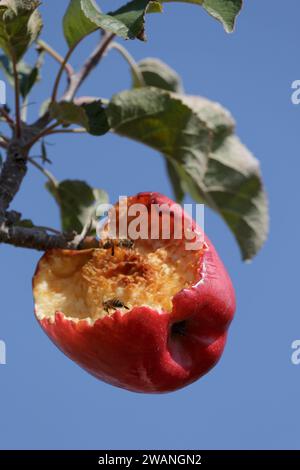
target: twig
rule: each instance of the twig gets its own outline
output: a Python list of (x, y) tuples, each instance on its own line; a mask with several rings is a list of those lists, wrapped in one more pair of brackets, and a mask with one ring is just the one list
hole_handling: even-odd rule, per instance
[[(76, 93), (84, 81), (90, 73), (98, 64), (105, 53), (110, 43), (116, 35), (110, 33), (109, 34), (105, 34), (100, 43), (93, 52), (79, 71), (79, 72), (73, 74), (69, 83), (68, 87), (61, 100), (62, 101), (72, 101)], [(56, 100), (60, 81), (65, 65), (68, 61), (72, 53), (78, 44), (78, 43), (69, 50), (62, 64), (54, 85), (52, 96), (52, 103)], [(44, 115), (39, 118), (31, 127), (43, 129), (51, 122), (51, 116), (48, 110)]]
[(42, 40), (38, 40), (37, 42), (38, 46), (46, 52), (53, 58), (61, 65), (62, 65), (68, 76), (70, 81), (72, 75), (74, 74), (74, 70), (72, 66), (67, 62), (65, 62), (65, 60), (57, 51), (52, 48), (49, 44)]
[(29, 157), (28, 156), (28, 161), (40, 171), (49, 181), (54, 187), (56, 187), (58, 186), (58, 182), (52, 173), (45, 168), (34, 160), (33, 158)]
[(16, 59), (14, 55), (12, 57), (13, 74), (14, 76), (15, 88), (15, 105), (16, 125), (15, 131), (16, 135), (16, 138), (19, 139), (21, 135), (21, 127), (20, 106), (20, 98), (19, 81), (19, 77), (17, 67)]
[(50, 235), (45, 231), (35, 227), (31, 228), (22, 227), (14, 226), (8, 226), (3, 223), (0, 229), (0, 243), (4, 243), (12, 245), (19, 247), (26, 248), (35, 249), (39, 251), (45, 251), (51, 248), (67, 248), (70, 242), (68, 242), (63, 234), (55, 235)]
[(0, 107), (0, 114), (5, 120), (9, 126), (13, 129), (14, 129), (15, 124), (13, 120), (9, 115), (6, 110), (2, 107)]
[(50, 227), (44, 226), (35, 226), (36, 229), (50, 232), (57, 235), (61, 235), (61, 232), (60, 231)]
[(69, 239), (69, 237), (62, 233), (52, 235), (48, 234), (45, 230), (38, 227), (29, 228), (14, 226), (9, 226), (4, 223), (0, 226), (0, 243), (10, 244), (17, 247), (33, 249), (40, 251), (46, 251), (50, 249), (79, 249), (94, 248), (98, 246), (98, 243), (96, 239), (88, 236), (80, 246), (76, 246), (73, 241)]
[(91, 218), (90, 220), (88, 220), (86, 224), (85, 224), (81, 233), (74, 237), (73, 243), (76, 248), (80, 248), (87, 236), (91, 229), (93, 225), (93, 222)]
[(143, 75), (137, 63), (133, 57), (125, 47), (121, 44), (117, 42), (114, 42), (109, 45), (109, 49), (114, 49), (119, 52), (129, 65), (140, 86), (142, 87), (145, 86), (145, 82), (143, 76)]
[(44, 129), (39, 133), (31, 140), (25, 145), (26, 150), (29, 151), (32, 146), (36, 143), (42, 138), (52, 133), (52, 132), (56, 127), (60, 126), (60, 123), (56, 122), (55, 123), (47, 128)]
[(87, 60), (81, 69), (77, 73), (73, 75), (69, 88), (65, 94), (63, 98), (64, 101), (72, 101), (76, 93), (84, 81), (90, 73), (98, 64), (103, 57), (108, 48), (109, 45), (115, 36), (113, 33), (106, 33), (103, 37), (101, 41)]
[(57, 76), (55, 81), (51, 98), (51, 102), (55, 102), (57, 98), (57, 95), (60, 82), (61, 78), (69, 59), (79, 42), (79, 41), (76, 43), (70, 48), (62, 62)]

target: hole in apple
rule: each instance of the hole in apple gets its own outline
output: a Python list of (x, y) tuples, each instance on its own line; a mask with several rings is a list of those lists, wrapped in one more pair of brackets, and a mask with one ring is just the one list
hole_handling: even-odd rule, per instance
[(184, 336), (186, 335), (187, 325), (187, 321), (185, 320), (183, 321), (177, 322), (172, 324), (171, 329), (171, 335), (174, 336)]

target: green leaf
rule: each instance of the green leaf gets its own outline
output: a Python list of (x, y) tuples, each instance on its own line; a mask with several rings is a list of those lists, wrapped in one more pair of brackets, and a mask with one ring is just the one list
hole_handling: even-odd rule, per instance
[[(22, 96), (24, 100), (27, 97), (35, 83), (40, 80), (40, 69), (42, 65), (42, 53), (33, 67), (26, 63), (22, 59), (17, 65), (17, 69), (19, 80), (21, 97)], [(14, 77), (12, 61), (8, 57), (4, 55), (0, 55), (0, 66), (4, 72), (7, 79), (10, 85), (14, 87)]]
[(161, 13), (163, 12), (163, 8), (160, 2), (160, 0), (153, 0), (155, 1), (150, 1), (147, 11), (147, 13)]
[(40, 4), (39, 0), (2, 0), (0, 4), (0, 47), (2, 48), (6, 55), (17, 62), (20, 60), (31, 44), (38, 36), (42, 28), (42, 19), (37, 9)]
[(217, 19), (222, 22), (227, 32), (233, 31), (235, 19), (242, 6), (242, 0), (157, 0), (153, 1), (149, 0), (133, 0), (128, 3), (117, 10), (109, 13), (104, 13), (95, 0), (71, 0), (64, 16), (63, 23), (64, 34), (67, 42), (70, 48), (75, 46), (79, 41), (99, 28), (103, 30), (114, 34), (125, 39), (137, 39), (145, 40), (145, 35), (144, 30), (146, 13), (153, 13), (162, 12), (162, 3), (175, 1), (179, 1), (201, 5), (210, 14)]
[(115, 34), (125, 39), (131, 39), (138, 38), (144, 41), (144, 29), (145, 15), (149, 6), (151, 5), (151, 12), (157, 12), (161, 11), (161, 6), (158, 1), (152, 2), (149, 0), (133, 0), (124, 6), (113, 12), (107, 14), (102, 12), (95, 0), (71, 0), (65, 14), (63, 22), (64, 34), (69, 47), (74, 47), (81, 39), (100, 28), (105, 31)]
[(204, 180), (206, 203), (219, 212), (232, 230), (239, 244), (244, 261), (252, 259), (260, 249), (267, 238), (269, 223), (267, 195), (264, 190), (258, 162), (244, 145), (234, 136), (229, 136), (224, 140), (223, 144), (210, 155), (209, 163)]
[[(170, 67), (166, 64), (160, 60), (155, 58), (146, 58), (139, 62), (138, 66), (144, 79), (145, 85), (150, 86), (156, 87), (162, 89), (181, 93), (183, 92), (183, 88), (181, 79), (177, 73)], [(138, 88), (140, 84), (137, 80), (136, 76), (132, 73), (133, 87)]]
[(155, 88), (146, 87), (120, 93), (113, 98), (108, 108), (109, 124), (117, 133), (148, 145), (164, 154), (167, 160), (167, 167), (177, 199), (181, 201), (186, 191), (197, 201), (206, 204), (222, 216), (234, 234), (238, 242), (244, 259), (251, 259), (258, 251), (267, 237), (268, 229), (268, 211), (267, 200), (263, 186), (258, 162), (234, 135), (234, 122), (230, 114), (218, 104), (203, 98), (172, 93)]
[[(65, 38), (70, 48), (73, 47), (83, 38), (99, 28), (93, 21), (89, 20), (83, 12), (81, 0), (71, 0), (68, 7), (63, 19), (63, 26)], [(95, 3), (95, 2), (91, 1), (95, 9), (99, 12), (101, 11)]]
[(212, 16), (222, 23), (227, 33), (228, 32), (232, 32), (234, 28), (236, 18), (240, 11), (243, 5), (243, 0), (159, 0), (163, 3), (178, 2), (182, 2), (196, 4), (200, 5)]
[(50, 107), (50, 112), (53, 118), (66, 125), (76, 124), (85, 128), (91, 135), (98, 136), (105, 134), (109, 130), (109, 126), (105, 110), (102, 106), (101, 100), (95, 100), (86, 104), (78, 105), (74, 104), (76, 103), (66, 102), (52, 103)]
[(22, 96), (24, 100), (29, 94), (32, 88), (36, 82), (40, 79), (39, 72), (39, 68), (35, 66), (33, 68), (29, 68), (25, 73), (21, 74), (20, 86), (20, 90), (21, 96)]
[(124, 6), (113, 12), (106, 14), (102, 13), (100, 9), (94, 0), (81, 0), (81, 6), (84, 13), (87, 18), (98, 27), (104, 30), (115, 34), (125, 39), (131, 39), (138, 38), (142, 40), (145, 40), (144, 31), (145, 15), (150, 2), (150, 0), (133, 0)]
[(74, 230), (80, 233), (87, 222), (95, 217), (95, 212), (100, 203), (106, 203), (108, 199), (107, 193), (101, 190), (91, 188), (86, 182), (77, 180), (64, 180), (55, 187), (48, 183), (46, 185), (47, 189), (54, 197), (60, 209), (62, 230), (66, 232), (71, 232)]
[[(176, 94), (150, 87), (146, 87), (130, 91), (126, 91), (114, 96), (107, 109), (110, 125), (118, 134), (130, 137), (146, 144), (188, 168), (192, 167), (196, 178), (202, 179), (206, 170), (208, 155), (212, 147), (212, 123), (210, 127), (205, 120), (206, 116), (205, 107), (202, 100), (198, 102), (195, 98), (189, 99), (183, 95)], [(220, 115), (217, 128), (228, 126), (231, 130), (234, 124), (229, 114), (220, 111)]]
[(88, 122), (89, 124), (87, 129), (90, 134), (95, 136), (99, 136), (103, 135), (108, 132), (110, 128), (107, 117), (106, 112), (102, 105), (101, 100), (97, 100), (85, 103), (81, 105), (85, 112), (88, 118)]
[(232, 32), (234, 28), (235, 20), (241, 9), (243, 5), (243, 0), (203, 0), (203, 6), (209, 14), (221, 22), (227, 32)]

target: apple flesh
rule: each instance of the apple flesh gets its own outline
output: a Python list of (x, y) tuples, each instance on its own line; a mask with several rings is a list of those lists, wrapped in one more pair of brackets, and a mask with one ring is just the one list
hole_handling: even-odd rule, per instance
[[(49, 338), (70, 358), (94, 376), (110, 384), (136, 392), (151, 393), (162, 393), (176, 390), (193, 382), (208, 372), (220, 360), (226, 341), (227, 331), (235, 312), (235, 296), (231, 281), (211, 242), (205, 236), (205, 241), (198, 250), (185, 250), (182, 240), (137, 240), (133, 249), (116, 246), (113, 257), (111, 251), (100, 248), (80, 251), (54, 250), (45, 253), (38, 264), (33, 283), (36, 317)], [(130, 204), (142, 202), (148, 204), (175, 204), (171, 200), (157, 193), (142, 193), (130, 198)], [(118, 298), (125, 306), (107, 311), (103, 306), (107, 299)]]

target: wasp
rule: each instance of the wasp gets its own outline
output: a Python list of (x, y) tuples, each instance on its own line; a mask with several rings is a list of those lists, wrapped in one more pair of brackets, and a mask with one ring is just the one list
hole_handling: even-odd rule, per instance
[(121, 239), (117, 241), (111, 240), (113, 239), (109, 239), (102, 243), (102, 248), (105, 249), (111, 249), (111, 253), (113, 257), (115, 253), (115, 246), (117, 246), (121, 248), (132, 249), (134, 248), (134, 243), (132, 240), (126, 239)]
[(120, 239), (118, 242), (118, 246), (122, 248), (133, 249), (134, 247), (134, 241), (129, 239)]
[(115, 310), (120, 308), (124, 308), (127, 310), (129, 310), (129, 308), (120, 300), (116, 298), (113, 298), (103, 302), (103, 306), (105, 311), (106, 311), (108, 314), (110, 310)]
[(111, 249), (111, 253), (113, 257), (115, 253), (115, 244), (113, 240), (109, 239), (107, 240), (102, 244), (102, 248), (105, 249)]

